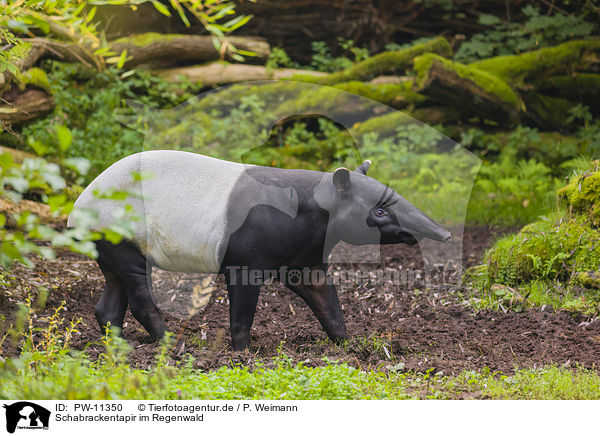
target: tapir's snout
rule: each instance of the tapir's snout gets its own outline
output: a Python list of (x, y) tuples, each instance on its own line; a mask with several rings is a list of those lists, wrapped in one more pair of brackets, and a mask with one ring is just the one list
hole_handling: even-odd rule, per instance
[(451, 241), (452, 237), (451, 233), (446, 229), (440, 226), (439, 228), (434, 231), (422, 231), (411, 229), (406, 229), (406, 232), (410, 233), (415, 240), (415, 242), (418, 242), (425, 238), (437, 241), (446, 243)]
[(440, 239), (436, 239), (442, 242), (448, 242), (452, 241), (452, 236), (449, 230), (443, 229), (444, 231)]
[(452, 240), (452, 236), (450, 231), (443, 227), (407, 201), (403, 199), (403, 202), (399, 202), (396, 212), (400, 224), (404, 231), (409, 233), (415, 238), (417, 242), (425, 238), (441, 242), (448, 242)]

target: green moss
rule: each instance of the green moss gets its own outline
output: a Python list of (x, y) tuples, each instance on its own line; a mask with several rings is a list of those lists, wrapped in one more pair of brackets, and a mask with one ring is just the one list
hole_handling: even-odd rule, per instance
[(412, 82), (408, 81), (400, 84), (370, 84), (357, 81), (350, 81), (336, 84), (332, 87), (378, 101), (396, 108), (404, 107), (411, 104), (424, 102), (426, 98), (412, 90)]
[(600, 218), (600, 177), (599, 162), (595, 161), (588, 170), (559, 190), (559, 197), (569, 209), (559, 211), (526, 226), (517, 234), (507, 236), (498, 240), (485, 256), (482, 274), (485, 278), (484, 282), (488, 288), (496, 284), (515, 286), (530, 284), (536, 282), (573, 284), (593, 289), (599, 288), (600, 280), (594, 271), (600, 271), (600, 230), (598, 226)]
[(580, 286), (587, 289), (600, 289), (600, 277), (597, 272), (591, 271), (586, 272), (580, 272), (574, 275), (573, 281)]
[(579, 216), (570, 216), (566, 214), (558, 214), (525, 226), (518, 234), (505, 237), (497, 241), (495, 245), (486, 253), (488, 284), (498, 283), (510, 286), (518, 285), (537, 280), (553, 280), (568, 281), (574, 273), (600, 269), (600, 244), (596, 244), (600, 237), (600, 232), (596, 229), (590, 227), (587, 220)]
[(590, 169), (574, 178), (564, 187), (559, 190), (558, 194), (561, 201), (568, 207), (571, 212), (582, 215), (587, 219), (591, 220), (591, 224), (596, 227), (600, 227), (600, 178), (599, 161), (595, 161)]
[(361, 106), (365, 108), (377, 105), (378, 102), (397, 108), (405, 108), (410, 104), (425, 101), (424, 97), (411, 90), (411, 83), (393, 84), (372, 84), (353, 81), (335, 84), (334, 86), (320, 86), (301, 92), (298, 97), (284, 102), (276, 112), (281, 113), (292, 113), (289, 111), (304, 111), (309, 108), (315, 108), (337, 112), (351, 110), (349, 104), (352, 104), (352, 97), (345, 93), (355, 94), (375, 101), (371, 102), (365, 101)]
[(518, 110), (521, 106), (520, 100), (516, 93), (502, 80), (486, 72), (444, 58), (434, 54), (429, 53), (418, 57), (414, 59), (414, 70), (417, 74), (417, 79), (415, 83), (418, 87), (423, 86), (427, 80), (429, 71), (435, 62), (439, 63), (446, 69), (455, 72), (458, 76), (471, 81), (487, 93), (493, 95), (501, 101), (510, 105)]
[(396, 111), (380, 116), (371, 118), (364, 122), (355, 124), (354, 129), (360, 136), (370, 132), (378, 133), (380, 137), (395, 133), (396, 129), (401, 125), (414, 123), (414, 120), (409, 116), (402, 112)]
[(423, 43), (397, 51), (387, 51), (373, 56), (345, 70), (327, 75), (323, 77), (317, 77), (306, 75), (296, 75), (292, 77), (293, 80), (306, 81), (311, 83), (328, 84), (330, 85), (342, 82), (355, 81), (367, 81), (382, 74), (404, 74), (411, 66), (414, 58), (420, 54), (432, 52), (444, 56), (452, 56), (452, 50), (447, 40), (443, 37), (437, 37)]
[(50, 85), (45, 71), (39, 68), (35, 67), (31, 68), (23, 73), (18, 73), (16, 77), (20, 89), (24, 90), (27, 85), (36, 86), (43, 89), (49, 93), (51, 93)]
[(522, 87), (527, 80), (533, 78), (540, 80), (540, 74), (548, 77), (557, 73), (572, 70), (572, 67), (585, 68), (593, 58), (597, 58), (597, 54), (591, 57), (583, 56), (585, 52), (597, 52), (600, 48), (600, 40), (582, 40), (580, 41), (572, 41), (550, 48), (546, 48), (517, 55), (499, 56), (468, 64), (472, 67), (490, 73), (514, 86)]

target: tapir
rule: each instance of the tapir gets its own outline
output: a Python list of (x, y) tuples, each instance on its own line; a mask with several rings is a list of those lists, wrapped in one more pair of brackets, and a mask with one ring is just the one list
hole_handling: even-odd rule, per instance
[[(91, 209), (98, 215), (97, 228), (109, 227), (115, 218), (115, 211), (123, 206), (119, 202), (98, 197), (97, 192), (116, 190), (137, 193), (125, 201), (143, 218), (135, 222), (133, 236), (116, 244), (103, 240), (97, 241), (97, 262), (105, 278), (104, 292), (95, 307), (95, 315), (102, 329), (108, 324), (121, 328), (127, 307), (155, 341), (166, 333), (166, 326), (153, 297), (150, 276), (152, 266), (173, 272), (224, 273), (229, 299), (231, 341), (234, 350), (243, 350), (250, 345), (250, 330), (255, 314), (261, 282), (243, 280), (239, 272), (266, 271), (308, 271), (326, 274), (328, 253), (340, 240), (353, 245), (372, 244), (414, 244), (423, 238), (446, 242), (451, 239), (451, 233), (391, 189), (366, 174), (372, 162), (366, 160), (353, 171), (341, 167), (332, 172), (274, 168), (230, 162), (198, 154), (180, 151), (156, 150), (134, 154), (115, 163), (98, 176), (77, 199), (73, 209)], [(328, 280), (284, 282), (284, 284), (303, 299), (313, 311), (329, 338), (336, 342), (345, 341), (348, 335), (335, 286)], [(77, 226), (76, 214), (72, 213), (67, 226)], [(133, 177), (142, 171), (145, 177)]]

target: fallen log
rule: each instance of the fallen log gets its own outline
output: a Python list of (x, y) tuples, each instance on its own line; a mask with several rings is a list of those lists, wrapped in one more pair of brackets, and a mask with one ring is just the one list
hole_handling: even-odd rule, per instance
[[(157, 64), (164, 67), (193, 62), (206, 62), (221, 59), (222, 53), (213, 46), (211, 36), (147, 33), (116, 39), (108, 43), (109, 50), (118, 55), (127, 49), (125, 67), (129, 68), (144, 64)], [(86, 66), (98, 69), (102, 67), (98, 57), (93, 54), (93, 50), (89, 50), (77, 42), (69, 41), (62, 41), (45, 38), (31, 38), (25, 40), (29, 47), (28, 52), (24, 59), (15, 64), (21, 71), (29, 68), (41, 59), (50, 58), (66, 62), (79, 62)], [(270, 45), (260, 38), (252, 37), (230, 37), (223, 44), (222, 49), (224, 56), (228, 57), (233, 47), (255, 53), (258, 58), (265, 59), (270, 55)], [(10, 74), (5, 72), (0, 83), (0, 91), (3, 83), (9, 83)]]
[(196, 66), (151, 70), (153, 73), (167, 81), (172, 82), (178, 82), (184, 79), (196, 84), (200, 84), (203, 86), (210, 86), (260, 80), (276, 80), (290, 78), (301, 73), (305, 75), (324, 76), (326, 73), (293, 69), (269, 69), (263, 66), (240, 64), (232, 64), (224, 62), (214, 62), (209, 64)]
[(433, 54), (426, 54), (415, 59), (415, 65), (414, 69), (417, 74), (415, 85), (416, 91), (427, 96), (445, 106), (453, 107), (462, 114), (470, 117), (475, 116), (503, 123), (514, 124), (518, 119), (518, 115), (523, 106), (519, 96), (504, 82), (496, 76), (462, 64), (457, 63)]
[[(124, 67), (130, 68), (142, 64), (154, 64), (158, 63), (162, 66), (174, 65), (193, 62), (198, 63), (221, 59), (221, 53), (215, 48), (211, 36), (199, 35), (166, 34), (152, 33), (144, 33), (114, 40), (109, 43), (110, 50), (118, 54), (127, 51), (127, 60)], [(223, 54), (229, 54), (232, 47), (238, 49), (255, 53), (258, 58), (265, 59), (270, 56), (270, 47), (268, 43), (260, 38), (246, 37), (229, 37), (222, 45)]]
[(591, 71), (596, 72), (600, 67), (600, 40), (582, 40), (567, 42), (554, 47), (545, 48), (521, 54), (494, 57), (469, 64), (469, 66), (491, 74), (501, 79), (514, 88), (528, 88), (527, 83), (544, 80), (549, 77), (566, 73)]
[(48, 114), (54, 107), (54, 101), (53, 97), (42, 90), (37, 88), (26, 88), (24, 92), (19, 92), (8, 104), (0, 105), (0, 122), (7, 124), (17, 125), (38, 117)]

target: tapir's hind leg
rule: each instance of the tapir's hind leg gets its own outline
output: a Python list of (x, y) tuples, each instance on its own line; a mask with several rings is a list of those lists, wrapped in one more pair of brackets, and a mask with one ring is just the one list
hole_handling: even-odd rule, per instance
[(128, 303), (133, 315), (149, 333), (153, 340), (159, 340), (167, 330), (159, 310), (153, 300), (150, 287), (149, 272), (145, 257), (141, 254), (135, 245), (125, 241), (115, 245), (107, 241), (96, 241), (97, 248), (99, 255), (97, 261), (106, 279), (107, 291), (110, 285), (110, 290), (105, 299), (104, 294), (99, 303), (100, 307), (96, 306), (96, 316), (103, 327), (102, 322), (109, 320), (111, 315), (120, 313), (126, 309)]
[(118, 276), (105, 266), (99, 264), (102, 272), (105, 278), (105, 287), (102, 295), (95, 307), (95, 315), (100, 327), (103, 332), (108, 324), (122, 329), (124, 319), (128, 303), (125, 287), (122, 281)]

